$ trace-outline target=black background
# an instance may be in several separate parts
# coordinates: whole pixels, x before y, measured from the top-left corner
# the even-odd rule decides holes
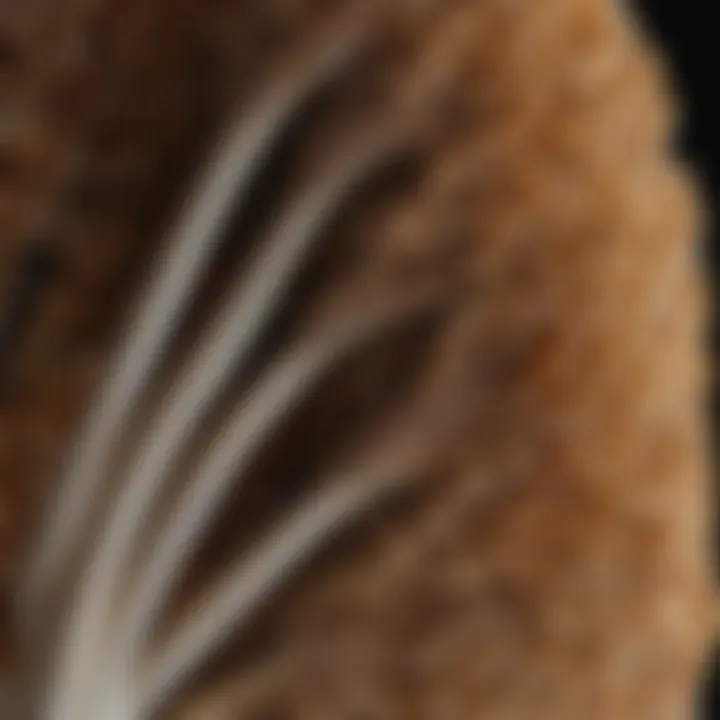
[[[715,303],[717,298],[719,253],[720,245],[716,212],[720,190],[720,77],[720,35],[717,22],[717,4],[711,0],[635,0],[635,5],[644,17],[646,26],[666,50],[675,79],[687,112],[685,125],[682,129],[683,148],[700,174],[711,202],[714,225],[706,244],[707,269],[716,289],[712,296]],[[714,665],[709,671],[703,700],[704,712],[701,717],[715,720],[720,717],[720,659],[717,655]],[[716,321],[711,341],[717,362],[719,342],[716,304]],[[718,420],[718,392],[713,401],[716,432]]]

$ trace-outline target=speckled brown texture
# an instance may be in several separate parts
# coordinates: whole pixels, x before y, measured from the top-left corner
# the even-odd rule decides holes
[[[435,718],[664,720],[690,716],[690,698],[710,633],[711,565],[703,395],[702,300],[695,264],[697,218],[692,186],[671,154],[668,93],[654,55],[619,4],[605,0],[463,0],[426,4],[429,19],[406,2],[378,3],[377,46],[349,83],[348,98],[382,98],[395,83],[412,84],[436,71],[447,74],[415,168],[346,210],[327,242],[328,259],[349,252],[351,276],[394,278],[412,264],[450,275],[462,290],[432,343],[474,376],[468,392],[479,408],[472,433],[459,438],[448,465],[425,480],[413,501],[385,512],[319,561],[288,588],[221,665],[184,699],[174,716],[188,720],[246,718]],[[130,291],[132,270],[146,261],[203,152],[230,113],[262,80],[332,23],[339,3],[304,0],[65,0],[55,3],[27,0],[21,4],[0,3],[0,299],[9,307],[16,292],[18,267],[39,242],[54,259],[54,271],[26,321],[0,349],[0,521],[3,588],[12,588],[19,548],[27,541],[32,517],[92,388]],[[323,283],[339,282],[341,266],[327,260]],[[320,402],[317,429],[331,423]],[[322,153],[319,130],[307,140]]]

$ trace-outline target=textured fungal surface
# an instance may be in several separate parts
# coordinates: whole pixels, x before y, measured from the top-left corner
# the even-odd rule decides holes
[[[159,716],[182,720],[305,718],[636,720],[689,717],[711,634],[713,588],[705,409],[704,308],[695,252],[701,221],[691,179],[673,152],[673,96],[657,54],[622,3],[605,0],[484,0],[333,2],[326,0],[27,0],[0,4],[0,595],[8,677],[23,676],[28,636],[52,659],[28,664],[40,686],[56,676],[72,684],[100,655],[122,645],[114,624],[176,511],[202,462],[223,438],[235,412],[295,348],[327,348],[334,366],[307,386],[254,451],[153,622],[139,636],[130,676],[159,678],[145,709],[128,711],[121,720]],[[79,541],[52,568],[32,620],[41,631],[20,630],[12,608],[77,439],[134,320],[137,303],[179,235],[174,231],[222,136],[294,94],[241,199],[222,223],[222,237],[163,357],[118,434],[102,471],[100,498],[78,515]],[[164,442],[152,418],[175,393],[233,293],[265,275],[264,252],[306,222],[313,245],[290,275],[240,369],[232,373],[166,469],[168,485],[128,544],[128,556],[95,565],[111,591],[96,620],[101,641],[87,635],[88,654],[65,662],[63,602],[72,607],[125,485],[151,465],[133,462]],[[213,651],[179,680],[164,683],[162,670],[184,625],[208,606],[207,592],[272,535],[275,524],[349,468],[361,478],[387,457],[400,460],[403,483],[322,544],[253,607],[242,627],[228,621]],[[32,711],[37,720],[92,720],[106,701],[100,684],[68,693],[67,708],[88,692],[83,718],[60,707]],[[239,304],[227,327],[244,325],[246,305]]]

